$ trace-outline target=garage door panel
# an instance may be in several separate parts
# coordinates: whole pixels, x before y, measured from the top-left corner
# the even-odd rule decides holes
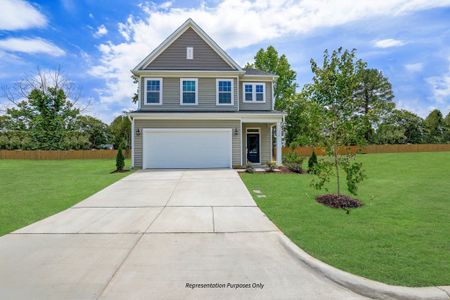
[[[206,168],[231,167],[231,129],[219,129],[215,130],[195,129],[164,129],[150,129],[144,130],[144,143],[143,147],[144,163],[144,168]]]

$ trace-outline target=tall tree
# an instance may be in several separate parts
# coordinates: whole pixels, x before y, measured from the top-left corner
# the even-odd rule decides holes
[[[293,96],[295,94],[297,85],[296,82],[296,72],[292,68],[284,54],[280,56],[277,51],[273,46],[268,46],[266,50],[262,48],[258,51],[254,58],[254,63],[252,64],[247,63],[245,67],[253,67],[263,71],[272,73],[279,76],[276,82],[274,90],[275,108],[279,110],[285,110],[286,106],[286,100]]]
[[[450,143],[450,111],[446,116],[444,120],[446,130],[445,139],[445,143]]]
[[[320,123],[322,110],[318,103],[310,100],[306,97],[308,93],[305,88],[303,91],[297,94],[290,99],[289,98],[289,103],[286,107],[287,115],[285,119],[285,124],[284,128],[285,132],[285,138],[286,144],[292,147],[316,145],[320,139]]]
[[[338,148],[344,146],[362,143],[364,139],[365,126],[359,116],[359,105],[354,99],[354,95],[359,86],[359,74],[366,64],[356,58],[356,50],[348,51],[340,48],[329,54],[326,49],[323,56],[323,62],[321,66],[311,58],[311,67],[313,74],[313,82],[307,88],[311,100],[319,104],[322,109],[320,124],[320,135],[319,145],[325,147],[326,151],[332,162],[320,161],[314,187],[321,188],[330,179],[332,167],[335,171],[337,194],[341,194],[340,181],[341,167],[346,173],[347,187],[350,192],[355,194],[357,190],[357,183],[363,180],[364,176],[361,163],[355,161],[352,155],[339,153]]]
[[[432,111],[431,111],[429,115],[425,119],[424,123],[427,129],[427,142],[430,143],[443,143],[445,139],[445,128],[443,116],[440,110],[436,109]]]
[[[25,78],[24,80],[18,82],[16,87],[10,92],[6,91],[8,97],[15,106],[7,109],[6,114],[14,124],[15,130],[24,130],[29,132],[33,144],[33,148],[40,149],[66,149],[65,140],[67,131],[73,130],[75,121],[77,117],[80,113],[80,109],[76,107],[74,102],[70,101],[67,97],[66,92],[72,90],[72,83],[64,79],[61,75],[59,71],[51,72],[44,72],[38,71],[37,75]],[[14,92],[19,93],[14,96]]]
[[[108,144],[110,140],[109,129],[108,125],[102,122],[102,121],[91,116],[82,115],[77,118],[75,128],[87,136],[92,148],[99,149],[103,144]]]
[[[131,123],[127,116],[122,115],[115,118],[112,122],[109,127],[111,133],[112,139],[113,144],[115,149],[119,149],[120,146],[127,149],[130,149],[131,143]]]
[[[392,86],[387,77],[384,76],[382,72],[376,69],[369,69],[365,68],[360,70],[359,74],[359,84],[354,96],[360,107],[360,113],[364,116],[367,127],[365,135],[367,142],[371,141],[372,128],[377,126],[382,117],[394,109],[394,104],[392,101],[394,97]]]
[[[395,109],[383,120],[377,128],[374,141],[379,144],[398,144],[411,143],[413,144],[424,143],[426,131],[423,119],[411,112],[404,110],[397,110]]]

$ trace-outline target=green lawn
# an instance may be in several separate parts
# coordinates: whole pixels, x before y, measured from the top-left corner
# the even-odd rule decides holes
[[[243,174],[242,177],[252,194],[254,189],[260,189],[268,198],[254,198],[258,205],[275,224],[292,240],[300,247],[315,257],[340,269],[372,279],[391,284],[413,286],[450,285],[450,152],[430,153],[378,154],[361,155],[357,158],[362,161],[369,177],[361,186],[357,197],[364,202],[365,206],[353,210],[348,215],[345,211],[326,207],[316,203],[313,196],[321,194],[309,186],[311,179],[310,175],[285,174]],[[330,185],[330,192],[335,192],[334,186]]]
[[[62,160],[58,161],[32,160],[0,160],[0,236],[54,214],[71,206],[130,173],[110,173],[115,167],[115,161],[108,159],[98,159],[96,160]]]

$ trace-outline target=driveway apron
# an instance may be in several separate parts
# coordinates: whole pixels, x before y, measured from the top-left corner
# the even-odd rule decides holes
[[[281,233],[259,209],[235,170],[145,170],[136,172],[95,194],[71,208],[0,238],[0,299],[248,299],[359,299],[363,298],[316,273],[297,259],[279,243]]]

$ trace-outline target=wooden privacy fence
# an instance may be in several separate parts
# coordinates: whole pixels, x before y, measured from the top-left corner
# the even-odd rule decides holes
[[[77,159],[108,159],[115,158],[118,150],[0,150],[0,159],[20,159],[43,160],[54,160]],[[125,157],[130,158],[128,151],[124,151]]]
[[[342,154],[349,153],[365,153],[363,154],[372,153],[395,153],[418,152],[431,152],[450,151],[450,144],[400,144],[396,145],[370,145],[361,147],[357,146],[353,146],[341,147],[338,148],[338,153]],[[283,147],[283,153],[294,151],[302,155],[308,156],[312,154],[313,147],[299,147],[295,148]],[[325,150],[319,147],[314,149],[317,155],[325,155]]]

